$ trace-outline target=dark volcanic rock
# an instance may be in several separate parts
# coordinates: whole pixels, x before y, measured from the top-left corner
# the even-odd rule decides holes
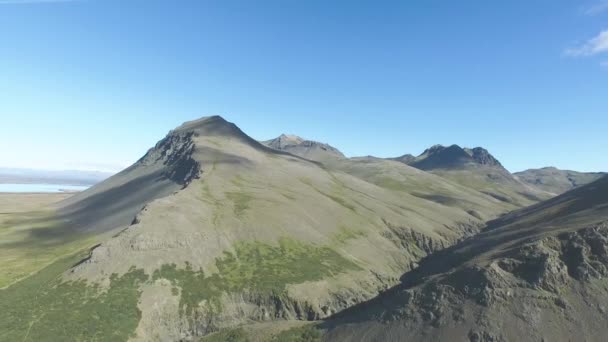
[[[445,146],[439,145],[435,145],[425,150],[418,158],[408,154],[395,158],[389,158],[415,167],[424,170],[463,168],[469,165],[481,165],[503,169],[501,163],[484,148],[478,147],[472,149],[466,148],[462,148],[457,145]]]

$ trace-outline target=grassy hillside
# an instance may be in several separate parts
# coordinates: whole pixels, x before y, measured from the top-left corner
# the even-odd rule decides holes
[[[592,182],[606,175],[605,173],[588,173],[566,170],[562,170],[552,167],[545,167],[547,168],[535,169],[531,169],[520,172],[514,174],[518,179],[530,185],[545,191],[557,194],[560,194],[572,189]]]
[[[0,194],[0,288],[3,288],[21,279],[26,277],[65,255],[69,255],[86,246],[92,246],[95,240],[90,234],[72,234],[64,228],[67,223],[56,216],[54,204],[72,195],[69,194]]]
[[[59,241],[64,248],[54,256],[42,248],[49,261],[75,250],[96,245],[85,259],[54,263],[32,276],[2,291],[13,313],[7,319],[10,336],[40,337],[48,325],[46,339],[65,340],[68,332],[79,332],[74,339],[97,340],[109,336],[116,340],[163,340],[194,339],[219,330],[230,329],[246,323],[273,320],[319,320],[368,299],[398,282],[399,276],[414,267],[421,258],[476,232],[483,223],[517,207],[516,203],[503,201],[475,189],[394,161],[329,158],[320,163],[260,144],[220,117],[211,117],[186,123],[171,132],[134,165],[98,185],[59,204],[54,215],[51,211],[37,219],[46,233],[37,235],[41,246]],[[98,335],[90,328],[96,324],[116,333]],[[25,251],[32,241],[20,236]]]
[[[604,313],[608,300],[608,253],[608,177],[534,206],[516,211],[493,222],[481,234],[426,258],[417,269],[403,275],[401,284],[371,301],[347,310],[319,326],[320,330],[327,329],[324,339],[331,341],[349,340],[380,341],[398,338],[426,341],[447,339],[496,340],[574,340],[603,341],[607,332],[608,322]]]
[[[508,205],[518,208],[530,205],[554,196],[554,194],[532,186],[521,181],[504,168],[499,161],[486,150],[480,147],[471,149],[453,145],[449,146],[435,145],[414,158],[406,156],[393,159],[411,166],[431,173],[483,193]]]

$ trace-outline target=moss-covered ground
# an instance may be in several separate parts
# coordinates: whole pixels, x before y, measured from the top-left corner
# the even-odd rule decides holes
[[[317,329],[312,324],[299,327],[292,328],[284,331],[273,337],[271,341],[274,342],[317,342],[321,341],[321,331]]]
[[[72,254],[86,246],[93,244],[95,239],[90,235],[75,233],[65,228],[65,224],[55,218],[53,211],[35,211],[31,212],[4,214],[0,215],[0,288],[5,287],[43,268],[59,258]]]
[[[221,258],[216,259],[216,266],[219,272],[207,275],[201,270],[194,270],[189,263],[184,268],[178,268],[176,264],[164,265],[152,275],[153,280],[163,278],[169,280],[181,290],[180,305],[182,314],[190,316],[195,308],[204,301],[208,304],[207,308],[212,311],[221,310],[219,299],[223,293],[238,293],[244,290],[264,294],[283,294],[288,284],[296,284],[308,281],[313,281],[333,276],[346,271],[360,269],[357,265],[327,246],[316,246],[289,239],[280,239],[278,246],[260,242],[241,242],[236,244],[232,252],[226,251]]]
[[[78,253],[77,255],[60,259],[39,272],[8,288],[0,291],[0,341],[126,341],[133,333],[141,317],[137,304],[140,296],[139,284],[148,278],[142,270],[133,269],[121,276],[111,275],[109,287],[103,290],[97,285],[87,283],[83,281],[71,282],[62,281],[61,276],[64,271],[86,255]]]
[[[201,342],[249,342],[250,340],[247,334],[244,329],[240,328],[236,328],[232,329],[227,329],[207,336],[201,339]]]

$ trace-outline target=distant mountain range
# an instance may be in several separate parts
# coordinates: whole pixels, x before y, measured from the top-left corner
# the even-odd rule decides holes
[[[602,172],[592,173],[586,173],[567,170],[560,170],[554,167],[546,167],[539,169],[531,169],[513,174],[520,180],[540,189],[557,194],[563,193],[572,189],[592,182],[601,178],[607,174]]]
[[[434,340],[438,337],[477,341],[521,340],[525,335],[550,337],[577,332],[589,338],[606,332],[606,315],[595,317],[584,327],[585,319],[569,319],[565,310],[584,311],[583,318],[591,317],[601,309],[585,305],[585,299],[604,306],[602,283],[587,296],[575,292],[593,283],[606,269],[601,220],[608,220],[606,178],[578,177],[574,189],[555,198],[556,188],[540,187],[509,172],[486,149],[434,145],[419,156],[347,158],[333,146],[287,134],[260,143],[218,115],[188,122],[171,131],[132,166],[46,210],[30,213],[12,213],[7,221],[0,215],[4,244],[0,254],[0,304],[0,340],[98,340],[108,336],[114,341],[230,341],[362,341]],[[501,335],[501,327],[520,330]],[[550,314],[546,320],[540,313],[546,307]],[[525,322],[534,322],[537,328],[525,327]]]
[[[114,173],[94,171],[66,170],[48,170],[34,169],[12,168],[0,168],[0,183],[11,183],[24,184],[41,183],[48,184],[71,185],[93,185],[113,175]]]

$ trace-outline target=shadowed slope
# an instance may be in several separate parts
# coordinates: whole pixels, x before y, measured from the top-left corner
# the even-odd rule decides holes
[[[186,123],[172,131],[133,166],[93,188],[63,202],[59,208],[59,217],[70,223],[36,235],[43,241],[59,231],[63,237],[79,230],[92,233],[112,232],[112,237],[100,239],[88,255],[58,279],[72,285],[60,288],[86,300],[93,289],[110,287],[112,293],[121,294],[120,286],[127,286],[125,305],[136,303],[138,314],[130,307],[129,327],[136,320],[138,328],[130,332],[139,340],[175,340],[195,337],[248,322],[281,319],[320,319],[375,296],[379,291],[397,283],[400,275],[429,253],[448,246],[477,231],[486,219],[494,218],[511,207],[491,197],[442,178],[394,161],[381,160],[370,163],[331,157],[321,163],[262,145],[220,117],[211,117]],[[27,317],[15,316],[9,319],[36,319],[42,315],[46,324],[68,329],[80,329],[30,302],[12,302],[8,304]],[[83,316],[95,313],[74,300],[59,309],[54,301],[53,310],[83,310]],[[103,301],[91,301],[96,308],[119,320],[119,307],[104,306]],[[13,326],[9,336],[23,336],[22,325],[11,321],[6,326]],[[34,324],[31,332],[40,337],[42,326]],[[51,295],[57,287],[40,284]],[[19,293],[22,282],[9,288]],[[49,334],[49,338],[64,336]]]
[[[478,341],[543,340],[559,341],[578,340],[602,341],[608,332],[608,320],[603,311],[608,303],[608,283],[604,279],[608,274],[608,178],[604,178],[540,204],[515,212],[493,222],[485,232],[426,258],[417,269],[404,275],[402,284],[366,303],[353,307],[325,323],[323,328],[330,329],[325,339],[333,341],[363,341],[432,340],[449,339]]]
[[[67,227],[78,232],[90,232],[99,233],[119,227],[126,227],[131,223],[137,213],[148,203],[155,199],[169,195],[190,183],[195,178],[199,177],[200,171],[200,164],[192,158],[193,148],[193,132],[184,132],[177,130],[171,132],[144,156],[133,165],[103,182],[72,197],[59,205],[59,216],[67,222]]]

